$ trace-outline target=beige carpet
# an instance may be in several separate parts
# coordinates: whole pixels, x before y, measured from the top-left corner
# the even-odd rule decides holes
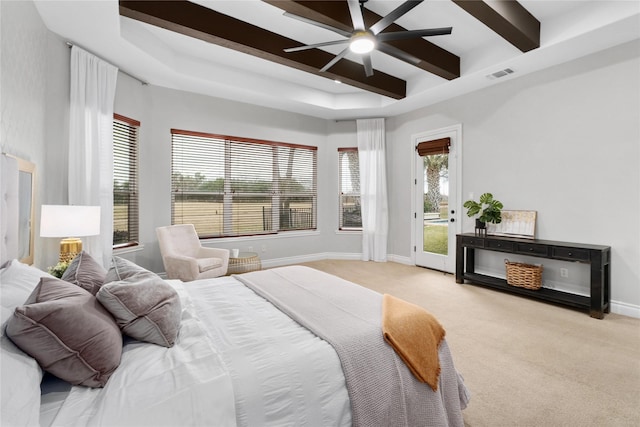
[[[446,330],[446,338],[451,348],[457,369],[464,377],[472,396],[470,404],[464,412],[465,425],[473,427],[490,426],[640,426],[640,319],[607,313],[604,320],[592,319],[587,313],[511,295],[471,285],[457,285],[452,275],[421,268],[393,263],[327,260],[304,264],[357,283],[382,293],[388,293],[424,307],[438,318]]]

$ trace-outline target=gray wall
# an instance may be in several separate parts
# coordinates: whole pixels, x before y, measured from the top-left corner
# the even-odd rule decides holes
[[[67,203],[67,180],[68,160],[67,155],[69,95],[69,49],[57,36],[47,30],[32,2],[0,1],[0,8],[0,59],[1,63],[0,82],[0,142],[1,150],[36,164],[36,181],[35,204],[36,208],[35,241],[35,264],[44,268],[57,262],[58,244],[57,239],[39,239],[40,204],[55,203]]]
[[[608,245],[612,246],[612,298],[617,304],[617,310],[637,309],[640,304],[640,119],[640,42],[636,41],[608,50],[416,111],[389,120],[387,125],[389,150],[391,222],[389,252],[410,257],[412,227],[405,214],[411,209],[411,135],[460,123],[463,129],[462,201],[468,199],[469,193],[480,194],[490,192],[505,204],[505,209],[538,211],[537,237],[544,239]],[[558,287],[588,294],[588,268],[583,264],[561,263],[569,269],[569,280],[559,278],[559,263],[543,261],[545,266],[544,280]],[[479,261],[480,268],[504,274],[503,257],[483,256]],[[473,231],[472,221],[464,215],[463,231]]]
[[[311,117],[149,85],[144,85],[121,73],[118,79],[115,112],[140,121],[140,195],[141,241],[143,248],[120,255],[130,259],[154,271],[164,271],[155,234],[156,227],[170,224],[170,191],[171,137],[170,132],[172,128],[316,146],[318,147],[318,229],[314,232],[292,232],[277,236],[212,239],[202,241],[204,245],[258,251],[265,266],[277,265],[327,257],[358,258],[361,246],[359,233],[336,233],[338,225],[338,209],[337,176],[338,166],[337,147],[355,145],[355,123],[339,125],[334,133],[328,132],[329,122]]]
[[[637,41],[537,73],[510,80],[489,88],[387,120],[390,226],[388,251],[392,260],[411,262],[411,166],[412,162],[411,135],[461,122],[463,129],[462,201],[471,193],[493,192],[510,209],[538,210],[538,234],[540,238],[611,245],[613,249],[612,297],[615,311],[640,316],[640,125],[639,45]],[[156,272],[163,271],[155,236],[155,227],[170,223],[169,187],[170,127],[318,146],[319,215],[317,232],[285,237],[222,239],[205,242],[216,246],[258,250],[266,266],[326,257],[360,258],[360,234],[338,233],[338,172],[337,147],[356,146],[355,122],[334,122],[152,86],[145,86],[120,72],[114,111],[141,121],[140,141],[141,203],[141,249],[123,255]],[[37,203],[67,203],[67,146],[68,134],[69,50],[64,41],[46,30],[32,2],[0,2],[2,63],[0,144],[3,150],[36,163],[38,170]],[[546,281],[583,293],[584,265],[570,264],[570,281],[558,279],[558,265],[545,262]],[[43,269],[57,261],[57,239],[37,239],[35,264]],[[501,259],[485,256],[479,260],[484,270],[502,272]],[[464,218],[464,231],[472,231],[472,220]]]

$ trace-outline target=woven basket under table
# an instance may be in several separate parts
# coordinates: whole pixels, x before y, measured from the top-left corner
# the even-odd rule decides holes
[[[505,260],[507,282],[510,286],[521,287],[532,290],[539,290],[542,285],[542,278],[543,266],[516,262],[511,262],[505,258]]]

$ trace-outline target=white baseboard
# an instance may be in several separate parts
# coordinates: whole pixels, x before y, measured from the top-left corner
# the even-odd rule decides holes
[[[326,260],[362,260],[362,253],[356,253],[324,252],[326,253],[320,253],[282,258],[266,260],[262,260],[262,265],[267,268],[281,266],[289,265],[307,262]],[[406,257],[397,255],[389,254],[387,257],[387,261],[408,265],[415,265],[410,257]]]
[[[273,259],[262,260],[262,266],[268,268],[290,265],[308,262],[326,260],[361,260],[362,254],[357,253],[324,252],[326,253],[320,253]],[[640,318],[640,306],[617,301],[611,301],[611,312],[618,314],[636,318]],[[411,257],[399,256],[400,255],[389,254],[386,259],[390,262],[394,262],[406,265],[416,265]],[[568,284],[553,283],[551,287],[568,291],[576,291],[575,293],[584,294],[579,290],[575,289],[566,289]],[[504,278],[504,271],[479,271],[477,272]],[[166,280],[166,273],[162,272],[157,274]]]
[[[616,301],[611,301],[611,312],[614,313],[627,316],[636,318],[640,318],[640,306],[625,303]]]
[[[610,301],[610,312],[613,313],[636,318],[640,318],[640,306],[617,301]],[[549,280],[545,280],[542,287],[547,287],[561,291],[572,293],[584,296],[589,296],[589,294],[585,292],[583,286],[581,289],[577,284],[565,283]],[[476,268],[477,273],[498,277],[505,279],[505,273],[503,270],[499,271],[488,269],[480,269]]]
[[[361,253],[348,253],[326,252],[324,253],[320,253],[273,259],[262,260],[262,266],[268,268],[289,265],[330,259],[339,260],[361,260]]]
[[[394,262],[406,265],[415,265],[415,263],[411,257],[408,257],[391,254],[387,256],[389,262]]]
[[[325,260],[329,259],[344,260],[361,260],[361,253],[341,253],[327,252],[325,253],[319,253],[272,259],[262,259],[261,262],[262,267],[269,268],[298,264],[308,262]],[[166,272],[155,273],[164,279],[167,279]]]

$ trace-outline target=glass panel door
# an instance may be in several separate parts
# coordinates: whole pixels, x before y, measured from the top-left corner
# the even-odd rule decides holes
[[[448,256],[448,237],[449,219],[448,210],[449,188],[449,154],[436,154],[422,157],[423,161],[422,173],[423,183],[423,251]]]
[[[425,141],[430,141],[442,138],[450,138],[449,152],[420,156],[416,151],[415,158],[415,194],[414,198],[416,211],[415,220],[415,261],[416,265],[453,273],[455,269],[455,239],[456,233],[460,232],[457,212],[460,202],[457,197],[458,166],[461,161],[460,156],[461,126],[454,126],[449,128],[414,136],[415,145]]]

